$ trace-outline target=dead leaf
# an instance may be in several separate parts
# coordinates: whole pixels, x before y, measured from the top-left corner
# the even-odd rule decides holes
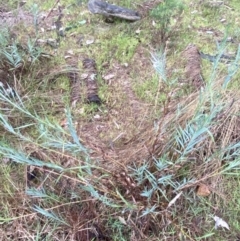
[[[74,55],[74,51],[71,49],[67,51],[67,54],[72,55]]]
[[[89,45],[94,43],[94,38],[86,40],[86,45]]]
[[[127,225],[127,224],[124,218],[119,216],[118,218],[121,223],[125,225]]]
[[[217,229],[219,227],[223,227],[229,230],[230,230],[229,225],[226,223],[228,222],[226,222],[222,219],[217,216],[214,216],[213,218],[215,222],[215,229]]]
[[[106,81],[107,81],[115,77],[115,75],[113,74],[108,74],[104,76],[103,75],[103,79]]]
[[[177,194],[169,203],[167,207],[167,208],[171,207],[182,194],[182,192],[181,192]]]
[[[96,116],[95,114],[93,118],[95,119],[99,119],[97,120],[101,119],[101,116],[99,114],[96,114]]]
[[[68,122],[66,118],[60,121],[60,125],[62,128],[66,128],[68,124]]]
[[[211,192],[208,187],[208,186],[204,184],[200,184],[198,187],[197,191],[197,195],[200,196],[204,196],[202,197],[208,196],[212,193]]]
[[[138,28],[135,32],[136,34],[140,34],[141,30]]]

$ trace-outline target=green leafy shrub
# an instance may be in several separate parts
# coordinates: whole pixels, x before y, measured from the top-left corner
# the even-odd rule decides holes
[[[178,18],[179,14],[180,15],[184,8],[184,6],[182,2],[177,0],[166,0],[161,3],[155,8],[151,11],[151,15],[156,21],[157,27],[160,31],[160,36],[163,44],[165,42],[170,35],[173,29],[172,30],[171,24],[171,20],[174,18]]]

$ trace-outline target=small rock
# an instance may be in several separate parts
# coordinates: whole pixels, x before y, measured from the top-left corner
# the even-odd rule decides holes
[[[74,54],[73,50],[69,49],[71,50],[69,50],[66,52],[70,55],[73,55]]]
[[[141,30],[139,29],[138,28],[135,32],[136,34],[140,34]]]
[[[90,39],[86,40],[86,45],[89,45],[94,43],[94,39]]]
[[[86,74],[83,74],[79,77],[82,79],[86,79],[88,76],[88,74],[84,73]]]
[[[94,117],[94,119],[101,119],[101,116],[98,114],[97,113]]]

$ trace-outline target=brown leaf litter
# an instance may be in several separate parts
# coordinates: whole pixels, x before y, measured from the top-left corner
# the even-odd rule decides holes
[[[196,192],[198,196],[202,196],[203,197],[208,196],[212,193],[211,192],[209,188],[206,184],[200,183],[197,189],[197,192]]]

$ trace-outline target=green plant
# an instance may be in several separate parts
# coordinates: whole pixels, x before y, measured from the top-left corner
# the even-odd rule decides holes
[[[174,18],[178,19],[182,12],[184,8],[182,1],[174,0],[165,0],[162,2],[155,8],[151,11],[151,15],[155,20],[156,18],[156,26],[159,30],[159,31],[161,38],[161,44],[165,44],[166,41],[174,30],[172,26],[171,22]]]
[[[208,81],[205,88],[200,91],[195,97],[192,102],[187,105],[183,102],[179,103],[173,115],[170,119],[167,112],[163,112],[156,128],[156,138],[153,142],[153,146],[152,153],[153,157],[152,161],[144,162],[140,166],[130,167],[133,178],[136,182],[141,191],[140,195],[147,199],[147,204],[143,210],[140,217],[144,218],[154,217],[156,218],[164,213],[160,207],[161,203],[168,202],[167,210],[174,204],[176,210],[172,210],[171,215],[175,216],[175,211],[180,207],[175,203],[179,202],[185,205],[184,199],[194,202],[199,202],[192,196],[192,192],[188,192],[189,187],[195,187],[198,183],[228,174],[238,176],[239,164],[239,138],[233,140],[229,142],[224,141],[229,140],[227,136],[233,134],[231,122],[235,119],[234,114],[234,110],[228,110],[233,105],[226,100],[226,87],[223,83],[227,80],[233,78],[232,73],[236,73],[235,71],[231,72],[219,83],[216,77],[217,68],[220,56],[213,66],[212,72],[213,74]],[[173,87],[174,82],[168,80],[165,74],[165,61],[164,54],[153,55],[153,64],[157,72],[161,78],[160,82],[165,86],[165,91],[171,90],[166,87]],[[204,235],[198,238],[210,237],[216,234],[206,229]],[[198,212],[209,212],[207,206],[211,204],[204,203],[205,207]],[[227,122],[221,117],[223,113],[227,113]],[[223,127],[229,129],[230,133],[220,131]],[[169,103],[172,103],[170,98],[168,104],[163,107],[169,109]],[[220,55],[225,43],[219,47]],[[234,69],[235,63],[239,58],[237,53],[236,60],[232,65]],[[182,232],[182,236],[190,238],[186,233]],[[188,210],[189,216],[194,211]],[[209,146],[214,148],[214,150],[208,150]],[[227,163],[223,166],[221,162]],[[221,134],[221,139],[218,138]],[[180,223],[184,226],[186,224]]]
[[[0,53],[0,60],[2,64],[7,66],[4,66],[9,68],[9,70],[13,70],[15,71],[21,69],[28,68],[28,66],[34,63],[40,59],[42,53],[42,49],[40,47],[34,46],[36,45],[36,41],[29,38],[27,43],[23,44],[19,43],[17,39],[10,39],[10,35],[9,31],[6,29],[0,31],[0,47],[1,45]]]

